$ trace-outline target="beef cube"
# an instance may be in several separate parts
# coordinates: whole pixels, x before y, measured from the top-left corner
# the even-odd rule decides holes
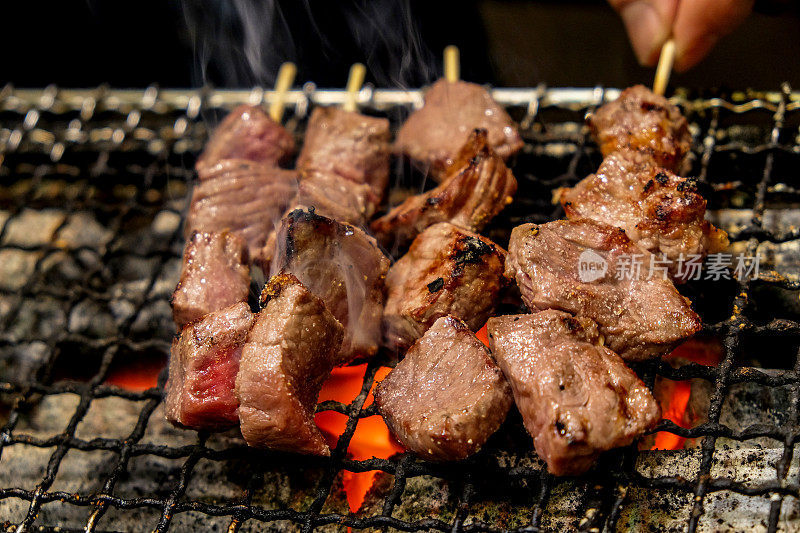
[[[192,231],[211,232],[231,231],[246,240],[251,259],[257,257],[277,223],[296,194],[297,181],[295,172],[240,159],[229,159],[212,166],[202,167],[199,172],[200,180],[194,189],[186,225],[186,234],[190,235]]]
[[[343,329],[321,300],[310,293],[293,275],[281,274],[272,278],[265,287],[262,297],[263,308],[258,314],[244,345],[235,390],[240,403],[239,412],[242,433],[247,443],[252,446],[314,455],[329,456],[330,450],[313,419],[319,393],[323,383],[331,373],[343,336]]]
[[[490,148],[505,161],[520,150],[524,144],[512,119],[484,88],[479,85],[463,81],[450,82],[443,79],[433,84],[425,95],[425,105],[410,115],[399,131],[395,143],[395,151],[429,166],[432,175],[438,180],[444,176],[447,169],[453,162],[472,131],[476,129],[487,130],[487,141]]]
[[[700,330],[702,322],[663,271],[659,272],[651,254],[631,241],[622,229],[584,219],[577,221],[560,220],[541,225],[527,224],[516,227],[512,232],[506,264],[506,276],[516,279],[524,301],[531,310],[557,309],[594,320],[598,325],[608,347],[627,360],[642,360],[660,356],[670,351],[676,344]]]
[[[690,152],[692,141],[687,122],[677,107],[673,105],[664,97],[653,93],[641,84],[623,91],[617,100],[604,105],[588,118],[588,123],[604,157],[616,151],[628,148],[643,152],[650,156],[656,164],[679,173],[686,155]]]
[[[197,162],[198,171],[202,166],[212,166],[225,159],[243,159],[258,163],[276,165],[286,162],[295,150],[295,144],[292,135],[269,117],[261,107],[249,105],[240,105],[228,114],[213,132]]]
[[[373,213],[375,206],[371,199],[371,187],[367,184],[358,184],[334,174],[314,171],[304,173],[298,187],[297,195],[290,210],[301,208],[313,208],[317,214],[356,226],[364,226]]]
[[[283,270],[294,275],[314,294],[322,299],[330,311],[345,328],[345,336],[342,344],[341,363],[346,362],[356,357],[370,357],[376,353],[381,339],[381,326],[385,296],[384,282],[390,262],[374,240],[359,228],[318,215],[312,211],[296,210],[285,216],[276,235],[275,253],[271,266],[272,276]]]
[[[389,247],[393,244],[402,247],[412,240],[427,227],[439,222],[448,222],[472,231],[479,231],[493,218],[510,203],[517,188],[516,180],[501,158],[493,152],[488,143],[487,130],[474,130],[470,136],[459,156],[447,171],[447,176],[439,186],[423,194],[410,197],[372,224],[372,229],[384,246]]]
[[[673,278],[681,258],[693,255],[705,256],[709,253],[717,253],[727,248],[727,235],[705,220],[706,200],[698,193],[695,181],[677,176],[668,170],[657,166],[647,154],[626,149],[612,153],[603,162],[596,173],[587,177],[572,188],[561,191],[560,199],[568,219],[587,218],[622,228],[630,239],[654,254],[662,255],[671,262]]]
[[[492,354],[511,386],[516,403],[539,456],[546,461],[549,471],[555,475],[579,475],[590,468],[599,454],[613,448],[629,445],[646,431],[653,428],[660,419],[660,409],[651,392],[619,356],[603,345],[596,323],[588,319],[574,317],[561,311],[549,310],[529,315],[503,316],[489,319],[487,327]]]
[[[250,278],[248,263],[248,253],[246,243],[235,234],[229,232],[211,233],[194,232],[190,237],[184,250],[181,277],[171,300],[174,320],[179,327],[196,320],[209,313],[247,300]]]
[[[318,107],[312,112],[306,131],[304,144],[297,161],[297,167],[303,176],[317,172],[325,174],[332,174],[356,184],[367,184],[370,188],[367,210],[370,214],[381,201],[388,185],[390,148],[390,132],[388,119],[372,117],[334,107]]]
[[[388,295],[384,312],[385,343],[389,347],[403,349],[411,345],[439,318],[448,315],[465,321],[472,330],[480,329],[499,303],[501,290],[506,283],[504,272],[505,251],[485,237],[458,228],[448,223],[441,223],[430,227],[417,237],[407,253],[390,268],[386,280]]]
[[[166,386],[165,410],[167,419],[176,425],[194,429],[218,430],[233,427],[238,423],[237,410],[239,403],[234,393],[234,385],[244,342],[254,318],[247,303],[240,302],[229,307],[213,312],[194,322],[187,324],[182,330],[179,337],[173,340],[170,354],[169,377]]]
[[[476,453],[504,421],[512,402],[510,388],[486,348],[462,321],[448,316],[438,319],[428,331],[413,345],[404,358],[376,388],[375,401],[388,426],[403,445],[426,459],[437,460],[459,460]]]

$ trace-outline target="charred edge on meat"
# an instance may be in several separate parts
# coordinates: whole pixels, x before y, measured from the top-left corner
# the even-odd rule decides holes
[[[695,192],[698,190],[697,181],[692,178],[688,178],[683,180],[678,183],[676,188],[680,192]]]
[[[444,279],[441,277],[439,277],[427,285],[429,293],[434,293],[439,291],[443,289],[444,285]]]
[[[339,222],[316,213],[313,206],[306,209],[296,209],[292,211],[285,216],[287,228],[285,243],[285,253],[282,267],[287,267],[297,252],[292,229],[295,224],[306,223],[310,223],[314,225],[314,232],[323,232],[329,235],[338,232],[347,235],[352,234],[352,226]]]
[[[434,206],[439,204],[441,200],[441,198],[436,196],[433,196],[428,198],[425,202],[427,206]]]
[[[494,253],[494,248],[478,238],[470,236],[466,236],[459,239],[459,243],[458,250],[453,258],[456,265],[461,266],[468,264],[474,264],[482,262],[482,256]]]
[[[565,326],[570,332],[574,333],[583,329],[583,327],[577,319],[573,317],[565,317],[562,321]]]
[[[658,112],[662,112],[667,111],[665,107],[657,103],[648,101],[643,101],[641,104],[641,109],[649,112],[652,111]]]
[[[288,286],[300,284],[299,280],[291,273],[282,272],[269,279],[261,293],[259,301],[261,310],[273,299],[278,297],[284,289],[288,287]]]

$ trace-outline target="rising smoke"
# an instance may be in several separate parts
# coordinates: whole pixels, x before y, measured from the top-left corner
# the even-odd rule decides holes
[[[299,66],[298,83],[312,79],[320,85],[343,86],[349,64],[359,61],[368,66],[369,80],[379,86],[404,88],[430,83],[437,75],[435,56],[422,43],[409,0],[352,0],[342,1],[288,0],[183,0],[183,12],[195,52],[194,83],[228,87],[270,86],[282,61],[293,61]]]

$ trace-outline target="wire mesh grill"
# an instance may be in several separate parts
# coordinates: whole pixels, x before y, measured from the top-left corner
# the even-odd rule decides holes
[[[159,531],[187,528],[180,518],[189,514],[233,530],[266,527],[310,531],[321,527],[445,531],[534,531],[559,527],[590,531],[626,529],[641,519],[642,528],[659,529],[658,515],[642,516],[636,494],[647,491],[659,499],[675,494],[684,509],[678,520],[689,531],[708,528],[706,506],[713,494],[737,494],[762,504],[761,526],[770,532],[785,528],[784,520],[796,519],[800,485],[796,453],[800,393],[800,311],[785,302],[798,299],[799,278],[779,269],[762,271],[762,279],[687,288],[711,333],[723,340],[725,354],[719,366],[647,364],[637,370],[651,386],[657,375],[676,380],[700,379],[711,385],[708,421],[689,429],[663,420],[655,430],[701,440],[698,451],[639,452],[633,447],[607,454],[592,473],[568,481],[549,476],[538,461],[510,458],[508,447],[530,457],[530,442],[514,419],[473,459],[454,465],[426,463],[405,453],[388,459],[352,460],[346,452],[359,421],[377,412],[365,402],[381,360],[369,362],[360,391],[351,403],[325,402],[317,410],[332,410],[348,417],[331,459],[312,459],[252,450],[237,441],[185,430],[183,445],[163,444],[146,436],[160,415],[164,371],[157,387],[136,393],[122,388],[109,379],[120,364],[132,359],[164,361],[173,331],[166,299],[175,283],[183,241],[181,223],[190,194],[194,158],[207,136],[206,120],[241,102],[270,102],[269,91],[113,91],[102,87],[93,91],[19,90],[7,86],[0,94],[0,264],[4,264],[0,284],[0,414],[6,418],[0,430],[0,472],[11,467],[13,449],[41,450],[46,460],[34,486],[0,486],[0,501],[19,500],[23,513],[0,520],[6,529],[23,531],[70,525],[47,523],[43,510],[55,502],[81,510],[82,521],[74,530],[116,530],[113,519],[142,510],[153,521],[136,526]],[[692,172],[705,188],[712,210],[743,209],[748,218],[730,238],[751,256],[766,246],[790,245],[800,237],[796,226],[778,232],[765,219],[771,209],[795,210],[800,204],[796,175],[800,165],[800,97],[785,86],[775,93],[680,94],[674,98],[689,118],[695,140]],[[574,183],[596,168],[601,158],[582,125],[583,115],[618,92],[611,90],[539,88],[495,90],[495,96],[520,122],[527,146],[513,167],[520,184],[518,199],[488,231],[502,243],[503,232],[523,221],[545,222],[562,215],[550,200],[553,189]],[[720,421],[731,388],[743,383],[786,392],[780,422],[768,419],[736,429]],[[717,475],[723,441],[744,441],[773,438],[778,452],[769,480]],[[95,407],[110,398],[136,405],[133,428],[122,434],[88,437],[81,428]],[[295,505],[264,505],[260,499],[273,471],[283,469],[313,472],[308,498]],[[380,471],[384,489],[367,495],[375,500],[355,515],[332,504],[345,472]],[[232,461],[247,465],[233,492],[224,497],[200,497],[191,485],[199,480],[201,465]],[[399,121],[423,100],[419,91],[366,90],[359,97],[363,110]],[[318,91],[309,86],[289,94],[288,126],[300,138],[310,106],[343,102],[343,91]],[[71,489],[61,491],[55,482],[68,454],[106,452],[106,467]],[[73,398],[60,431],[30,431],[29,417],[49,398]],[[693,476],[670,472],[649,476],[640,459],[645,455],[670,454],[695,466]],[[414,495],[412,485],[422,479],[445,491],[445,501],[413,513],[399,511]],[[131,478],[155,478],[156,471],[134,465],[144,457],[171,462],[170,475],[150,480],[151,492],[134,496],[121,488]],[[499,514],[486,511],[487,491],[511,502]],[[82,373],[86,380],[62,379],[65,370]],[[775,290],[788,298],[774,300]]]

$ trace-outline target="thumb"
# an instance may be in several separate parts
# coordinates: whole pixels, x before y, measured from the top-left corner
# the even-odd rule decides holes
[[[670,36],[673,22],[677,12],[679,0],[609,0],[610,4],[621,16],[633,48],[639,62],[644,65],[651,66],[656,63],[662,45]]]

